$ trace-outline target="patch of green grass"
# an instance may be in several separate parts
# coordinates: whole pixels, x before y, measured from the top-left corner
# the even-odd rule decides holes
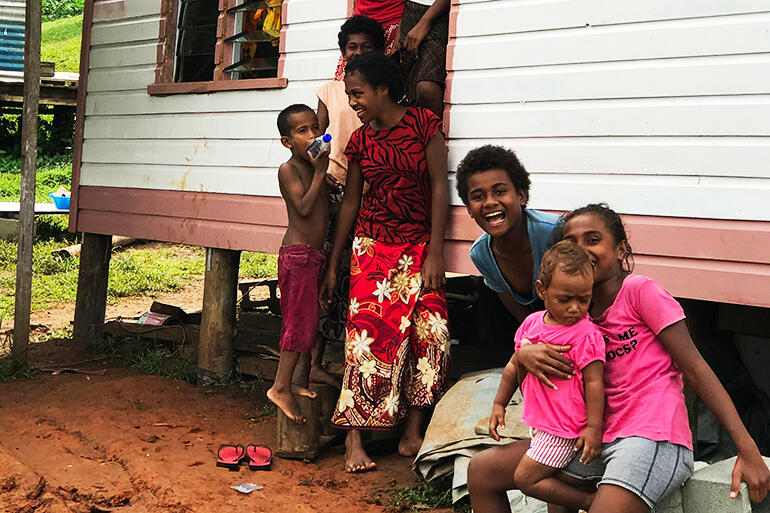
[[[62,186],[69,190],[71,183],[71,155],[58,155],[53,157],[38,157],[36,177],[36,202],[51,202],[48,194],[55,191]],[[19,201],[20,195],[20,176],[21,159],[8,156],[0,156],[0,201]]]
[[[203,256],[178,256],[176,245],[159,249],[130,249],[114,253],[111,260],[108,287],[108,301],[115,302],[118,297],[139,295],[153,296],[160,292],[178,290],[191,280],[203,274],[204,260]],[[51,255],[52,251],[68,245],[67,241],[48,240],[36,242],[33,252],[32,311],[43,310],[53,303],[63,301],[74,301],[76,294],[79,263],[79,257],[65,258]],[[0,319],[13,317],[16,265],[17,244],[0,240]]]
[[[44,22],[42,28],[41,60],[55,63],[55,72],[78,72],[79,68],[82,28],[82,14],[72,17]]]
[[[164,347],[159,347],[155,341],[147,338],[114,336],[106,335],[104,343],[97,348],[107,356],[111,357],[121,364],[133,367],[138,373],[161,376],[172,379],[176,379],[194,383],[196,379],[196,368],[194,364],[179,357]]]
[[[406,508],[412,508],[412,510],[425,509],[425,507],[435,509],[452,507],[452,497],[451,488],[442,490],[431,486],[425,483],[423,483],[415,487],[396,488],[387,492],[390,494],[388,505],[397,507],[401,509]]]
[[[251,278],[251,279],[277,276],[277,255],[261,253],[247,252],[241,254],[239,273],[239,278]]]
[[[6,382],[18,379],[28,379],[34,376],[36,372],[27,361],[11,355],[8,356],[0,357],[0,382]]]

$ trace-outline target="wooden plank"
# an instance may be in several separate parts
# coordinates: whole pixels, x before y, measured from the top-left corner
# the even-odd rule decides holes
[[[277,140],[229,140],[213,139],[151,140],[89,139],[84,142],[84,162],[106,164],[119,164],[132,162],[136,165],[147,164],[177,166],[208,166],[262,168],[272,168],[274,173],[278,166],[290,157],[290,152]]]
[[[501,103],[558,100],[690,96],[752,94],[770,93],[770,56],[766,54],[748,55],[669,59],[665,60],[618,62],[539,67],[531,67],[500,70],[466,71],[453,72],[451,85],[451,104]],[[757,80],[765,76],[769,80]]]
[[[448,165],[450,170],[455,170],[461,159],[472,149],[485,144],[495,144],[514,149],[522,164],[532,173],[653,175],[720,176],[770,178],[770,139],[758,137],[581,137],[577,138],[562,138],[454,139],[449,144]]]
[[[337,50],[328,50],[287,54],[284,63],[284,71],[283,76],[290,80],[331,80],[341,53]]]
[[[86,210],[120,213],[129,213],[150,216],[168,217],[192,220],[208,220],[236,224],[250,224],[286,228],[288,220],[283,200],[279,197],[255,196],[240,194],[220,194],[193,192],[150,190],[83,186],[81,207]]]
[[[770,36],[766,29],[770,20],[770,13],[687,20],[678,20],[628,26],[591,27],[554,31],[459,38],[455,42],[450,70],[489,69],[527,66],[582,63],[718,55],[759,53],[770,51]],[[734,34],[742,34],[738,39]]]
[[[86,118],[84,138],[129,139],[145,139],[149,138],[178,139],[223,138],[230,139],[273,139],[277,137],[277,129],[275,125],[276,113],[270,112],[229,112],[200,114],[195,112],[187,114],[165,114],[153,116],[91,116]]]
[[[77,343],[84,346],[101,340],[103,333],[102,327],[105,317],[109,268],[111,249],[112,235],[106,234],[84,233],[80,260],[72,340]]]
[[[332,20],[336,21],[340,25],[344,22],[347,17],[347,0],[327,0],[320,2],[317,0],[292,0],[284,4],[286,12],[285,17],[286,22],[290,25],[302,23],[309,23],[321,21]]]
[[[90,53],[90,58],[89,69],[112,68],[128,66],[145,65],[154,65],[156,61],[157,49],[157,41],[153,41],[146,43],[141,43],[126,45],[115,47],[108,46],[96,47],[92,47]]]
[[[317,105],[316,92],[325,81],[290,81],[286,89],[277,89],[218,92],[214,94],[194,95],[174,95],[160,98],[149,96],[146,91],[146,84],[136,91],[128,92],[89,92],[86,102],[86,116],[105,115],[183,113],[192,112],[200,113],[221,112],[252,112],[263,111],[274,112],[276,117],[282,106],[294,103],[305,103],[313,107]],[[109,70],[114,73],[103,87],[111,89],[121,87],[120,83],[123,79],[120,70]],[[103,73],[107,70],[93,70],[88,74]]]
[[[625,213],[678,217],[697,217],[719,219],[770,221],[770,211],[767,207],[767,199],[770,193],[770,181],[759,179],[665,176],[581,175],[559,175],[537,174],[532,176],[533,192],[530,203],[533,208],[552,210],[569,210],[590,203],[606,201],[618,212]]]
[[[276,178],[277,167],[257,168],[210,166],[199,166],[191,164],[184,166],[113,164],[92,164],[84,161],[81,169],[80,186],[132,187],[146,189],[172,190],[234,194],[256,194],[280,196],[280,192]]]
[[[770,136],[770,123],[765,122],[770,114],[770,96],[733,96],[729,97],[707,97],[553,102],[522,104],[501,104],[492,109],[485,105],[473,106],[453,106],[449,138],[543,137],[634,136]],[[484,123],[478,123],[483,116]]]
[[[157,42],[159,33],[159,14],[153,14],[149,16],[140,18],[132,18],[115,22],[95,23],[92,30],[92,40],[91,38],[92,49],[101,45],[114,45],[134,43],[140,41],[148,41]]]
[[[313,23],[308,23],[289,25],[286,34],[285,52],[289,54],[297,52],[303,52],[325,50],[335,50],[339,52],[339,48],[337,44],[337,36],[340,27],[341,21],[337,19],[326,21],[320,21]]]
[[[233,359],[233,339],[236,333],[235,327],[236,311],[236,290],[240,251],[207,248],[206,267],[204,282],[204,293],[200,337],[198,348],[198,384],[205,384],[220,380],[228,376],[232,369]]]
[[[179,217],[169,217],[85,210],[80,210],[80,221],[84,230],[111,232],[121,235],[160,241],[177,242],[187,244],[237,250],[277,253],[285,232],[285,227],[258,225],[252,223],[235,224],[218,221],[187,219]]]
[[[129,18],[135,18],[159,14],[160,4],[159,0],[98,0],[94,2],[93,11],[93,18],[94,22],[101,22]]]
[[[142,66],[116,68],[98,69],[90,70],[88,88],[89,97],[88,101],[90,102],[90,95],[95,92],[112,91],[121,91],[138,90],[145,94],[147,85],[154,82],[155,74],[155,65],[140,65]],[[116,95],[116,98],[121,95]]]
[[[637,23],[761,12],[769,11],[767,3],[760,0],[739,0],[728,2],[720,0],[704,0],[697,2],[658,0],[649,0],[645,2],[608,2],[604,0],[558,0],[523,2],[516,0],[498,0],[493,2],[469,4],[463,1],[458,18],[457,37],[466,37],[493,34],[539,31],[579,27]]]
[[[22,156],[20,186],[19,227],[15,291],[14,334],[12,345],[12,351],[14,355],[25,358],[29,341],[31,306],[32,268],[34,237],[34,214],[36,179],[36,168],[38,133],[38,115],[39,111],[41,62],[41,27],[42,7],[41,0],[29,0],[26,5],[25,14],[24,69],[24,81],[23,118],[21,149]]]

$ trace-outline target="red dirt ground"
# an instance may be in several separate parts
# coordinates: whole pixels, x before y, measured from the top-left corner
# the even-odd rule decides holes
[[[250,394],[236,386],[201,388],[187,383],[154,376],[137,375],[132,369],[111,366],[104,375],[60,374],[40,373],[33,379],[0,384],[0,511],[9,513],[122,512],[216,513],[223,511],[288,512],[387,512],[385,490],[419,484],[408,459],[392,453],[376,456],[378,471],[353,476],[343,471],[343,448],[338,446],[328,449],[312,463],[274,459],[272,471],[250,471],[245,465],[236,473],[215,466],[217,448],[222,442],[275,445],[275,416],[259,417],[264,398],[264,391]],[[57,365],[88,359],[68,342],[50,342],[33,346],[29,358],[38,365],[54,361]],[[33,315],[32,323],[43,325],[37,333],[63,328],[71,321],[74,307],[70,302]],[[158,295],[155,299],[183,307],[188,311],[200,308],[202,297],[202,281],[195,281],[178,293]],[[153,298],[123,298],[118,305],[108,305],[107,316],[134,316],[148,310]],[[229,487],[251,482],[265,486],[249,495],[240,494]],[[106,362],[91,362],[90,368],[104,367]]]
[[[386,499],[378,491],[418,484],[418,479],[410,468],[410,461],[395,454],[377,456],[378,471],[353,476],[342,471],[342,447],[332,447],[312,463],[274,459],[272,471],[251,471],[245,466],[236,473],[215,466],[217,447],[224,442],[275,444],[275,416],[259,417],[256,403],[239,387],[200,388],[187,383],[154,376],[141,376],[126,368],[108,368],[106,375],[52,374],[42,373],[32,380],[20,380],[0,385],[0,423],[3,427],[0,445],[0,510],[15,513],[103,512],[138,512],[209,513],[246,508],[258,512],[323,512],[327,511],[384,512]],[[35,361],[76,358],[63,343],[47,343],[36,347]],[[247,481],[265,486],[250,495],[241,495],[229,487]]]

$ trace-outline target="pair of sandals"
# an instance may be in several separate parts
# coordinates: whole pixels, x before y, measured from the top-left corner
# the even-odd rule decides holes
[[[248,468],[252,470],[269,470],[272,462],[272,452],[270,448],[265,446],[249,444],[245,447],[240,444],[235,445],[227,444],[223,444],[218,449],[216,466],[226,468],[232,471],[239,470],[241,462],[245,461],[248,462]]]

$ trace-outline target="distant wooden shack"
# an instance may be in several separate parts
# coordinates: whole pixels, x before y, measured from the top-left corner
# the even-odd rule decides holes
[[[445,121],[449,142],[450,174],[469,149],[492,141],[515,149],[533,177],[531,207],[561,212],[590,202],[605,201],[626,216],[636,256],[637,270],[657,278],[678,297],[770,307],[770,175],[767,164],[770,160],[770,71],[768,17],[753,1],[713,2],[648,2],[580,0],[528,3],[504,1],[452,0]],[[221,0],[216,3],[190,0],[86,0],[80,98],[75,152],[71,229],[92,234],[121,235],[193,244],[225,250],[277,251],[287,219],[276,182],[276,168],[288,155],[278,140],[275,119],[279,110],[292,102],[316,103],[315,90],[332,76],[339,55],[336,33],[353,6],[350,0],[283,0],[278,38],[259,30],[272,5],[253,0]],[[454,195],[446,258],[452,271],[476,273],[466,254],[470,243],[481,233]]]

